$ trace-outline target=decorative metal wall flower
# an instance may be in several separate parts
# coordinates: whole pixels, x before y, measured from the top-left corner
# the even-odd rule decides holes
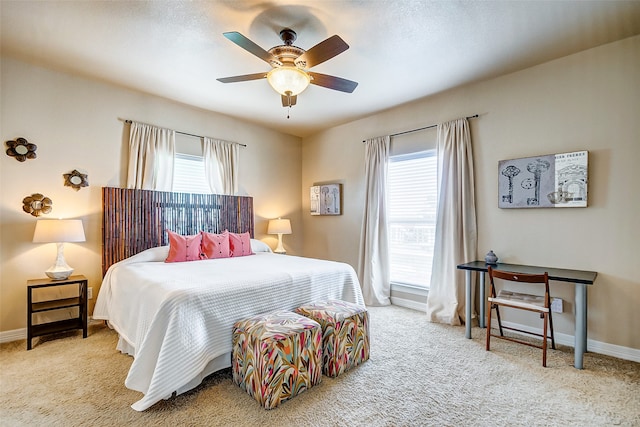
[[[65,186],[71,186],[76,192],[82,187],[88,187],[88,174],[83,174],[78,171],[74,169],[71,173],[63,174],[65,181]]]
[[[12,157],[15,157],[17,161],[23,162],[27,159],[34,159],[38,156],[36,155],[37,145],[30,143],[24,138],[20,137],[15,140],[6,141],[7,149],[6,154]]]
[[[35,193],[30,196],[25,197],[23,200],[23,210],[33,216],[38,217],[43,214],[47,214],[51,212],[53,203],[51,199],[39,193]]]

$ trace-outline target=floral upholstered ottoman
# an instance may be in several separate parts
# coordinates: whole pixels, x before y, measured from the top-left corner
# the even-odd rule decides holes
[[[278,311],[252,317],[235,323],[233,329],[232,369],[234,382],[260,403],[265,409],[271,409],[320,382],[322,377],[322,331],[320,325],[311,319],[289,311]]]
[[[323,333],[323,373],[330,377],[336,377],[347,370],[360,364],[369,359],[369,322],[366,307],[339,300],[331,300],[326,302],[314,303],[299,307],[295,311],[316,321],[321,325]]]

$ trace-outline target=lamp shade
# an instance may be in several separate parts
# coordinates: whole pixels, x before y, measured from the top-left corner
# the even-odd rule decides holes
[[[283,95],[288,95],[293,96],[297,95],[306,89],[310,83],[310,76],[304,71],[294,66],[287,66],[285,65],[271,70],[267,75],[267,80],[274,90]]]
[[[60,219],[58,220],[37,220],[33,238],[33,243],[52,243],[75,242],[85,242],[85,236],[82,221],[78,219],[74,220],[67,219],[67,220]]]
[[[291,234],[292,232],[290,221],[289,219],[277,219],[269,220],[267,234]]]
[[[44,273],[53,280],[65,280],[73,273],[74,269],[67,264],[64,255],[64,242],[85,242],[85,236],[83,226],[81,220],[37,220],[33,238],[34,243],[57,243],[57,254],[55,263]]]

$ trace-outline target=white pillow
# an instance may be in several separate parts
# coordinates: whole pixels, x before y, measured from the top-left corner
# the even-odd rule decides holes
[[[169,245],[163,246],[150,248],[132,256],[124,259],[110,266],[105,276],[105,281],[112,271],[121,266],[143,262],[164,262],[169,252]]]
[[[168,255],[169,251],[169,245],[165,246],[162,246],[150,248],[132,256],[124,260],[120,261],[120,263],[125,262],[127,264],[143,262],[149,262],[164,261]]]
[[[250,240],[252,252],[256,253],[259,252],[272,252],[271,248],[268,245],[261,241],[254,239]]]

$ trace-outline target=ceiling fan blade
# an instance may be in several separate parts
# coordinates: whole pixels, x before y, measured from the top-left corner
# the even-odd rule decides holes
[[[233,32],[228,32],[222,33],[225,37],[239,46],[266,62],[270,64],[274,63],[278,65],[282,65],[280,61],[274,56],[267,51],[262,48],[240,33],[235,31]]]
[[[334,35],[311,48],[295,60],[295,63],[305,62],[304,68],[308,69],[312,67],[328,60],[347,50],[349,46],[346,42],[337,35]]]
[[[311,84],[313,84],[335,90],[350,93],[354,91],[358,84],[357,82],[351,81],[343,78],[312,72],[307,73],[311,76]]]
[[[245,75],[241,75],[223,78],[218,78],[217,80],[223,83],[243,82],[244,81],[256,80],[264,78],[266,78],[267,73],[263,72],[261,73],[257,73]]]

